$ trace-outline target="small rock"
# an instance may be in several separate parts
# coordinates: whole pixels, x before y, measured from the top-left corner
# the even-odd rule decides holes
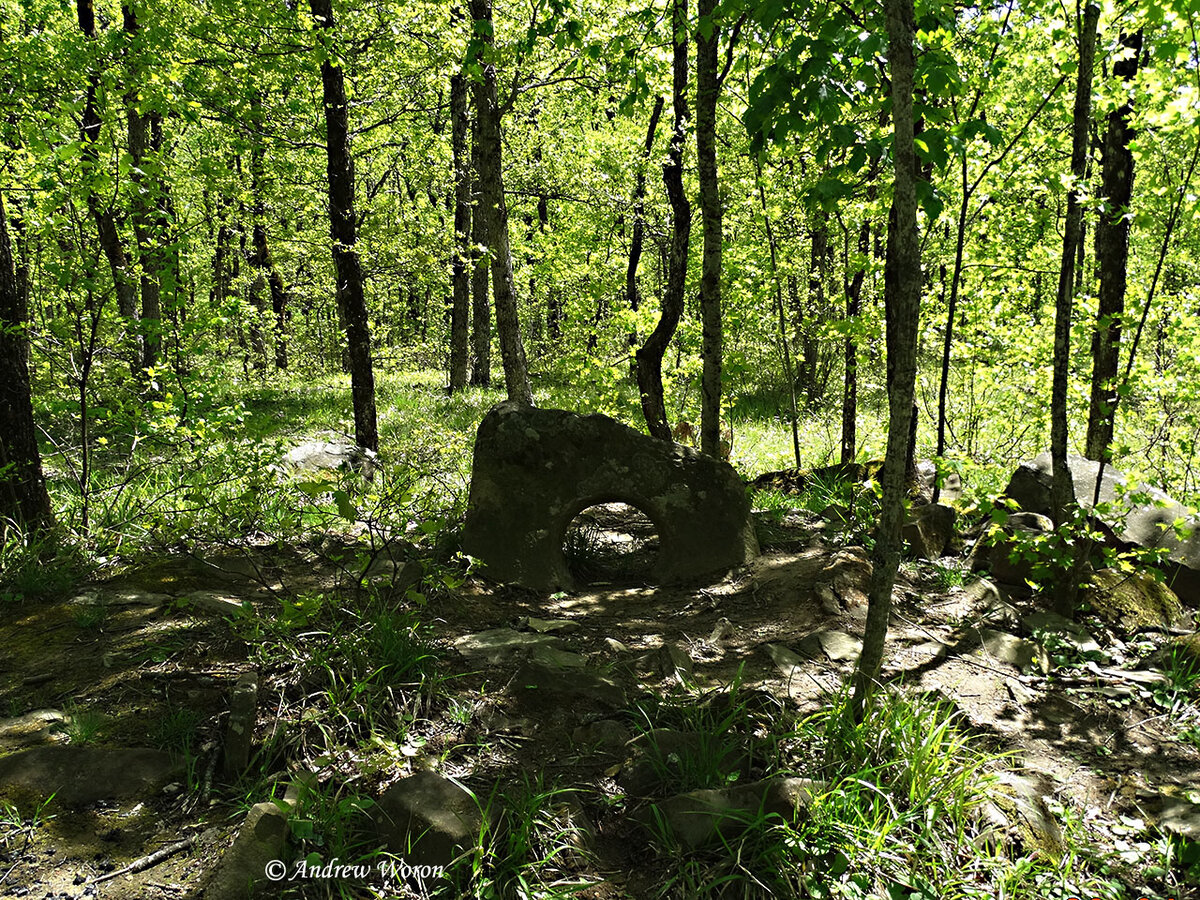
[[[230,594],[211,590],[197,590],[184,595],[181,599],[202,610],[224,616],[238,617],[248,615],[250,611],[239,598]]]
[[[552,646],[540,645],[533,647],[529,654],[530,661],[547,667],[563,669],[581,669],[586,667],[586,659],[580,654],[559,649]]]
[[[982,628],[977,630],[978,636],[987,652],[996,659],[1014,666],[1025,673],[1036,669],[1047,675],[1049,669],[1049,662],[1043,648],[1037,643],[991,629]]]
[[[683,849],[692,851],[734,840],[748,828],[764,822],[765,817],[776,816],[790,822],[803,815],[820,786],[809,779],[789,777],[773,777],[756,782],[719,790],[701,790],[679,795],[655,804],[642,816],[642,822],[653,829],[659,820]]]
[[[676,678],[681,684],[688,684],[693,679],[693,662],[689,654],[684,649],[674,642],[665,642],[660,650],[659,667],[665,678]]]
[[[253,897],[256,888],[266,880],[267,863],[275,862],[283,873],[290,869],[283,860],[290,831],[288,821],[292,811],[291,805],[284,801],[274,802],[261,802],[252,806],[235,840],[225,852],[205,887],[204,900],[229,900]]]
[[[572,739],[575,744],[583,748],[594,749],[601,754],[614,755],[621,753],[626,745],[632,737],[630,730],[622,723],[613,719],[603,719],[576,727],[572,733]]]
[[[258,676],[256,672],[248,672],[239,677],[232,693],[225,745],[225,772],[227,777],[235,779],[241,776],[248,766],[252,747],[254,728],[257,716]]]
[[[393,853],[399,854],[411,865],[447,865],[465,848],[473,847],[478,842],[483,821],[481,804],[478,798],[458,784],[432,772],[418,772],[395,783],[379,798],[373,817],[380,838]]]
[[[49,744],[64,740],[65,736],[62,731],[68,721],[68,715],[58,710],[43,709],[30,712],[20,716],[0,720],[0,749],[11,750],[41,744]]]
[[[837,630],[821,630],[808,634],[797,644],[801,652],[814,659],[822,655],[835,662],[844,661],[856,661],[861,653],[862,641],[845,632]]]
[[[527,629],[542,634],[573,632],[579,630],[579,623],[568,619],[551,620],[532,617],[522,617],[518,624],[519,629]]]
[[[903,526],[903,538],[912,555],[924,559],[936,559],[942,557],[955,534],[956,511],[950,507],[938,503],[914,507],[910,513],[908,522]]]

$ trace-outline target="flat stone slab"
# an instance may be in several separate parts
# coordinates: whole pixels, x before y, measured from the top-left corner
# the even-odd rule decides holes
[[[0,720],[0,749],[5,751],[39,745],[51,744],[66,739],[63,730],[69,721],[69,716],[58,710],[44,709],[30,712],[20,716]]]
[[[143,748],[115,749],[80,746],[44,746],[31,748],[0,759],[0,791],[17,793],[44,799],[54,795],[55,802],[64,806],[83,806],[103,800],[149,799],[180,774],[183,768],[164,751]]]
[[[454,642],[455,649],[467,659],[497,663],[511,658],[519,653],[531,651],[535,648],[544,647],[558,648],[560,639],[552,635],[517,631],[506,628],[499,628],[461,637]]]
[[[483,562],[488,577],[541,590],[576,589],[576,579],[569,569],[562,545],[568,528],[578,512],[598,504],[623,502],[640,510],[652,521],[661,543],[649,576],[659,584],[699,580],[745,563],[759,552],[748,499],[741,480],[729,464],[678,444],[652,438],[607,417],[529,407],[506,401],[492,408],[481,423],[476,437],[468,508],[463,533],[463,551]]]
[[[248,611],[241,599],[234,595],[224,592],[209,590],[196,590],[185,595],[181,598],[191,605],[203,611],[225,616],[240,616],[247,615]]]
[[[410,863],[424,865],[447,865],[465,848],[473,847],[479,840],[483,817],[482,809],[488,798],[478,799],[456,783],[431,772],[418,772],[395,783],[379,798],[374,814],[376,828],[385,845]]]

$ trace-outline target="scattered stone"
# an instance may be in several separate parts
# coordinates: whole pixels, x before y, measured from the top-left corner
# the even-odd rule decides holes
[[[557,647],[559,643],[558,638],[548,635],[516,631],[508,628],[499,628],[461,637],[454,642],[455,649],[467,659],[497,664],[536,647]]]
[[[1187,799],[1163,794],[1159,796],[1157,802],[1153,805],[1158,806],[1157,825],[1160,830],[1170,835],[1200,843],[1200,804]]]
[[[43,709],[30,712],[18,717],[0,719],[0,750],[5,752],[32,746],[50,744],[66,740],[63,730],[70,718],[64,713],[58,710]]]
[[[1047,655],[1041,645],[1006,633],[980,627],[977,632],[982,645],[990,655],[998,660],[1013,665],[1025,673],[1037,669],[1046,675],[1049,671],[1049,663]]]
[[[621,754],[626,745],[633,737],[631,731],[622,723],[613,719],[602,719],[575,728],[572,733],[572,739],[576,745],[610,756]]]
[[[492,408],[479,427],[475,445],[468,511],[463,533],[463,551],[481,560],[492,578],[543,590],[573,589],[576,585],[563,552],[563,539],[572,519],[580,510],[601,500],[627,502],[649,517],[658,531],[661,544],[652,575],[658,583],[681,582],[723,571],[745,563],[759,552],[746,492],[731,465],[680,445],[657,440],[602,415],[581,416],[567,411],[540,409],[505,401]]]
[[[379,457],[374,451],[346,442],[339,442],[315,440],[303,443],[289,451],[283,459],[284,464],[296,470],[315,472],[334,470],[352,471],[369,479],[383,470]]]
[[[233,595],[223,592],[208,590],[197,590],[184,595],[181,599],[201,610],[224,616],[238,617],[250,614],[251,610],[241,599]]]
[[[982,536],[976,543],[968,559],[968,568],[972,571],[987,570],[994,580],[1008,587],[1011,593],[1026,596],[1032,592],[1029,585],[1037,559],[1036,553],[1031,551],[1031,545],[1038,537],[1050,534],[1055,529],[1052,520],[1045,515],[1029,512],[1012,513],[1003,525]]]
[[[862,641],[845,632],[837,630],[819,630],[806,635],[798,644],[800,651],[809,657],[814,659],[823,655],[833,662],[848,661],[856,661],[861,653]]]
[[[604,640],[607,649],[614,653],[623,654],[630,652],[630,648],[622,642],[613,638],[609,637]]]
[[[664,677],[669,679],[676,678],[682,684],[689,684],[693,678],[693,661],[688,652],[674,642],[665,642],[659,652],[659,667]]]
[[[1131,631],[1141,628],[1174,628],[1188,621],[1179,599],[1171,589],[1145,572],[1123,572],[1112,569],[1104,569],[1096,572],[1081,593],[1081,600],[1087,603],[1103,619]]]
[[[701,790],[679,795],[652,805],[641,817],[644,824],[653,829],[660,820],[682,849],[693,851],[734,840],[751,826],[763,822],[767,816],[777,816],[791,823],[804,814],[820,786],[809,779],[790,777],[774,777],[760,781],[718,790]]]
[[[708,643],[717,646],[723,641],[735,635],[736,630],[731,621],[725,617],[721,617],[714,625],[713,629],[708,638]]]
[[[764,648],[778,669],[786,678],[791,679],[805,662],[804,658],[781,644],[767,643]]]
[[[821,609],[826,615],[833,616],[839,616],[843,610],[842,604],[831,588],[825,585],[817,586],[816,593]]]
[[[550,620],[533,617],[522,617],[518,623],[518,629],[534,631],[540,634],[563,633],[573,632],[579,629],[579,623],[573,620],[565,619]]]
[[[1102,518],[1121,542],[1146,548],[1160,548],[1168,551],[1168,578],[1174,591],[1190,603],[1200,603],[1200,520],[1162,490],[1142,484],[1131,483],[1121,471],[1106,465],[1099,500],[1114,510]],[[1052,463],[1048,451],[1031,461],[1023,462],[1014,473],[1005,492],[1026,510],[1046,514],[1051,512]],[[1072,474],[1076,502],[1085,510],[1092,510],[1100,463],[1075,456],[1068,456],[1068,465]],[[1180,521],[1190,533],[1181,538],[1174,528]]]
[[[1053,634],[1070,646],[1079,654],[1097,652],[1102,649],[1082,625],[1052,611],[1037,611],[1021,618],[1021,624],[1029,634],[1046,633]]]
[[[956,511],[950,507],[939,503],[913,507],[910,513],[908,522],[903,526],[903,538],[912,555],[924,559],[937,559],[943,556],[955,534]]]
[[[990,793],[991,799],[984,806],[984,818],[998,823],[1004,831],[1019,838],[1026,848],[1044,853],[1053,859],[1059,859],[1067,848],[1058,822],[1045,803],[1045,792],[1034,777],[1002,771],[999,775],[1000,789]]]
[[[180,775],[182,766],[167,752],[145,748],[115,749],[81,746],[40,746],[19,751],[0,760],[0,791],[10,795],[23,795],[41,801],[53,794],[57,804],[66,807],[80,807],[103,800],[144,800],[156,794]]]
[[[916,463],[917,483],[916,485],[919,497],[931,503],[936,483],[937,465],[931,460],[921,460]],[[960,475],[953,472],[945,472],[942,477],[942,487],[939,496],[940,501],[954,501],[961,498],[963,491],[963,483]]]
[[[265,882],[267,865],[275,860],[280,867],[286,866],[285,853],[290,830],[288,822],[295,805],[285,800],[260,802],[251,807],[236,837],[215,868],[205,887],[203,897],[207,900],[230,900],[253,897],[257,888]]]
[[[172,602],[172,598],[169,594],[146,591],[132,588],[122,588],[114,590],[106,590],[98,602],[111,608],[126,607],[145,607],[151,609],[157,609]]]
[[[458,784],[433,772],[418,772],[393,784],[379,799],[373,813],[374,823],[380,838],[390,851],[398,855],[411,865],[446,866],[464,849],[475,846],[479,838],[483,822],[481,804],[478,798]]]
[[[563,650],[547,645],[541,645],[532,647],[529,653],[530,661],[550,668],[569,669],[581,669],[586,667],[586,659],[580,654]]]
[[[232,692],[224,752],[225,773],[228,778],[235,779],[241,776],[248,767],[252,748],[254,727],[256,722],[259,679],[256,672],[247,672],[240,676]]]

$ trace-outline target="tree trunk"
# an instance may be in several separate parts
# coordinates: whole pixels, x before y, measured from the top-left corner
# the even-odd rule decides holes
[[[660,94],[656,99],[650,118],[639,167],[636,173],[633,194],[633,215],[634,219],[626,275],[626,302],[631,311],[636,312],[640,309],[641,297],[637,275],[644,244],[644,203],[646,184],[645,167],[651,156],[658,124],[664,105],[664,99]],[[629,334],[628,341],[630,348],[636,347],[637,334],[636,328]],[[636,376],[636,358],[634,368]]]
[[[501,115],[497,92],[495,63],[490,57],[493,45],[491,0],[471,0],[470,8],[481,45],[478,61],[482,64],[482,77],[475,85],[479,148],[480,214],[486,219],[491,257],[492,284],[497,327],[508,398],[521,404],[534,405],[519,322],[508,223],[508,210],[503,188]],[[483,35],[478,34],[482,22]]]
[[[856,422],[857,410],[857,341],[849,329],[844,342],[844,374],[840,460],[844,465],[853,462],[857,454]],[[852,328],[861,311],[862,288],[865,277],[865,259],[870,250],[870,223],[865,217],[859,232],[857,249],[864,259],[864,263],[857,267],[853,275],[846,284],[847,317]]]
[[[913,127],[913,85],[915,65],[913,43],[915,28],[913,0],[885,0],[892,93],[895,181],[885,266],[885,307],[887,340],[889,412],[887,452],[881,475],[882,496],[880,521],[877,529],[862,652],[854,679],[853,709],[859,719],[879,676],[890,614],[892,589],[900,558],[906,494],[905,468],[910,449],[910,418],[915,391],[917,344],[922,282],[915,185],[917,173]]]
[[[330,208],[330,228],[337,281],[336,292],[338,305],[344,317],[350,364],[356,442],[360,447],[378,450],[378,438],[371,345],[362,271],[356,248],[357,226],[354,203],[355,189],[352,160],[349,149],[348,109],[342,68],[338,64],[339,54],[334,51],[335,24],[332,11],[332,0],[310,0],[310,9],[317,26],[327,37],[321,66],[326,134],[328,189]]]
[[[716,144],[716,115],[719,92],[718,47],[720,32],[716,20],[717,0],[698,0],[696,129],[697,141],[697,163],[703,235],[702,268],[700,286],[700,302],[702,326],[702,364],[701,451],[712,456],[720,456],[723,337],[721,298],[722,252],[722,217]]]
[[[1109,113],[1103,148],[1100,191],[1104,202],[1095,231],[1095,252],[1099,273],[1097,322],[1092,344],[1093,368],[1085,455],[1092,460],[1101,460],[1111,444],[1114,424],[1113,415],[1127,277],[1130,225],[1128,215],[1132,193],[1134,165],[1129,143],[1135,133],[1128,123],[1133,104],[1127,102]],[[1131,55],[1116,62],[1113,67],[1113,75],[1128,83],[1137,75],[1143,35],[1139,33],[1121,35],[1121,45]]]
[[[459,71],[450,80],[450,110],[452,130],[452,150],[454,173],[454,241],[452,253],[452,300],[450,338],[449,391],[453,394],[467,385],[470,305],[469,261],[471,252],[470,242],[471,218],[471,175],[467,148],[468,112],[468,94],[465,72]]]
[[[1067,511],[1073,503],[1073,481],[1067,462],[1068,442],[1068,393],[1071,321],[1074,296],[1076,255],[1082,236],[1082,207],[1079,201],[1080,189],[1086,173],[1088,128],[1090,122],[1092,83],[1097,24],[1100,12],[1099,5],[1090,4],[1085,8],[1079,27],[1079,64],[1074,110],[1071,167],[1073,183],[1068,195],[1060,271],[1055,311],[1055,335],[1051,411],[1052,503],[1055,522],[1062,526]],[[1067,594],[1073,594],[1073,589],[1063,584],[1064,594],[1059,594],[1058,605],[1065,606]]]
[[[479,158],[478,117],[474,124],[473,142],[471,156],[474,176],[472,191],[473,203],[471,239],[472,249],[472,269],[471,282],[472,304],[472,350],[474,358],[470,384],[486,388],[490,386],[491,354],[491,306],[489,300],[489,270],[487,250],[488,240],[487,224],[479,209]]]
[[[53,526],[54,520],[42,470],[33,413],[27,357],[28,347],[26,310],[14,266],[14,258],[3,201],[0,196],[0,539],[4,536],[9,520],[34,534],[43,534]]]
[[[691,207],[684,190],[682,175],[683,156],[689,117],[687,94],[688,67],[687,0],[672,0],[673,57],[673,95],[674,129],[666,163],[663,168],[664,183],[672,210],[673,226],[666,284],[658,323],[636,355],[638,384],[642,408],[649,433],[659,439],[671,441],[671,429],[667,421],[662,380],[662,360],[683,314],[691,220]]]
[[[129,323],[136,323],[138,318],[138,304],[137,287],[130,274],[128,259],[111,209],[102,206],[100,199],[90,185],[99,169],[99,153],[97,145],[102,126],[97,104],[97,93],[100,82],[100,74],[93,70],[88,73],[88,85],[85,103],[81,118],[81,140],[84,177],[88,187],[86,193],[87,205],[96,223],[99,242],[111,269],[120,315]],[[93,0],[77,0],[77,13],[81,31],[92,42],[98,41]],[[131,348],[130,367],[136,372],[140,364],[140,355],[135,348]]]
[[[274,322],[274,358],[276,369],[285,370],[288,364],[286,324],[287,324],[289,296],[283,279],[274,263],[270,250],[266,229],[267,210],[265,180],[265,151],[260,137],[255,137],[251,150],[250,166],[253,228],[252,233],[252,250],[249,260],[259,273],[254,285],[256,309],[265,320],[265,307],[261,295],[264,282],[269,291]],[[250,103],[256,129],[262,129],[261,98],[254,94]],[[259,330],[261,343],[261,326],[257,326]]]

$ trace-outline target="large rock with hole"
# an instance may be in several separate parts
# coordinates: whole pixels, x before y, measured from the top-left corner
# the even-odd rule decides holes
[[[1200,603],[1200,518],[1189,514],[1189,510],[1161,490],[1145,485],[1132,483],[1118,470],[1106,465],[1100,491],[1100,502],[1111,506],[1112,512],[1100,517],[1120,541],[1135,546],[1166,551],[1168,560],[1164,567],[1171,587],[1181,598],[1191,603]],[[1047,515],[1051,513],[1052,463],[1047,451],[1033,460],[1022,463],[1014,473],[1005,492],[1026,510]],[[1073,479],[1076,502],[1085,509],[1092,510],[1099,467],[1097,462],[1069,455],[1068,463]],[[1186,532],[1182,537],[1174,530],[1178,522]]]
[[[492,408],[479,427],[475,447],[468,511],[463,536],[463,551],[483,562],[490,577],[543,590],[570,589],[576,586],[564,556],[562,540],[576,514],[598,503],[623,502],[640,509],[654,524],[660,539],[660,551],[650,575],[659,583],[681,582],[721,573],[752,558],[758,550],[747,498],[741,480],[729,464],[677,444],[656,440],[602,415],[583,416],[567,411],[531,408],[505,401]]]

